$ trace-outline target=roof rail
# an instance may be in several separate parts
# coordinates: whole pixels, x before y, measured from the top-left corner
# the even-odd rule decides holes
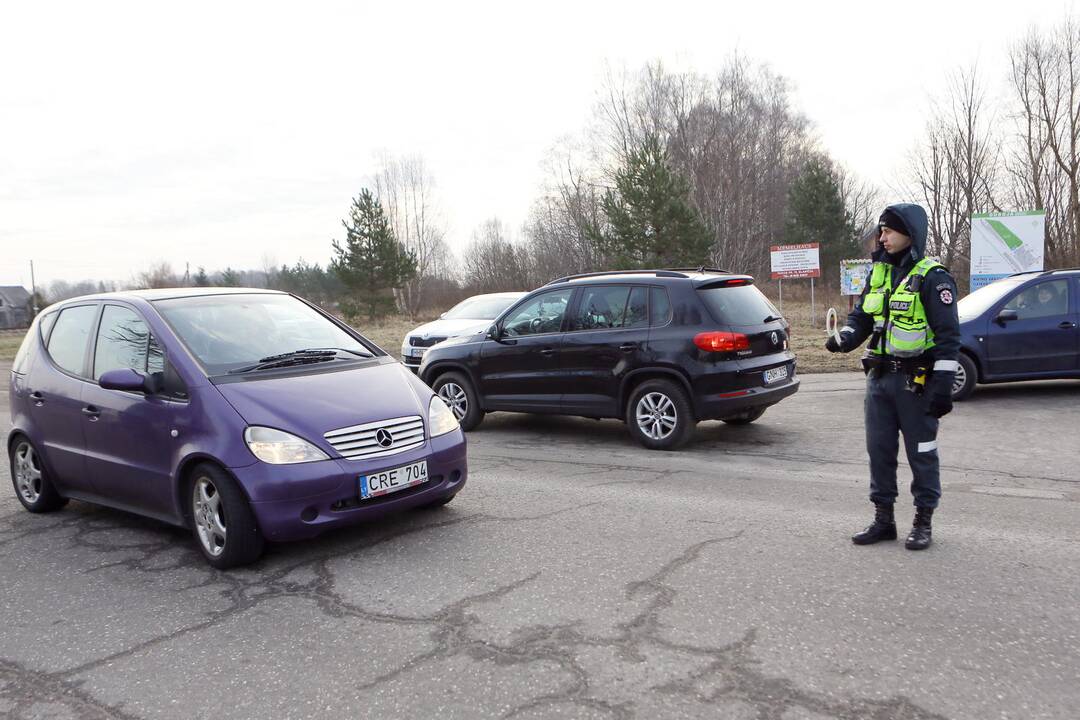
[[[1048,275],[1050,273],[1061,272],[1080,272],[1080,267],[1073,267],[1071,268],[1061,268],[1053,269],[1045,271]]]
[[[658,277],[679,277],[684,278],[689,277],[680,271],[665,269],[654,270],[646,269],[638,270],[620,270],[585,273],[567,276],[555,279],[547,283],[545,286],[566,282],[573,280],[595,277],[640,274],[649,274]]]
[[[690,272],[703,273],[710,272],[732,274],[732,271],[727,269],[703,266],[697,266],[699,267],[679,268],[667,268],[670,270],[678,272]]]

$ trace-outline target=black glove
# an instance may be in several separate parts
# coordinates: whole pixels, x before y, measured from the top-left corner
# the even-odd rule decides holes
[[[834,335],[830,335],[825,344],[825,349],[832,353],[841,352],[848,352],[851,350],[850,343],[851,332],[841,332],[839,343]]]
[[[955,373],[942,371],[934,371],[927,386],[928,403],[926,413],[939,419],[953,410],[952,389]]]

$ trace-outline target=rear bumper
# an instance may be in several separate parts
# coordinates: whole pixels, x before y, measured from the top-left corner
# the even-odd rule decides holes
[[[748,388],[742,390],[703,396],[699,396],[695,404],[699,420],[719,419],[757,408],[775,404],[797,392],[801,381],[796,377],[770,387]]]
[[[353,525],[435,502],[459,492],[467,480],[466,443],[460,429],[445,436],[432,439],[421,449],[382,459],[378,466],[341,460],[311,464],[311,469],[297,472],[302,466],[269,466],[262,463],[232,470],[252,499],[251,506],[264,537],[273,541],[285,541],[309,538],[335,528]],[[359,475],[410,464],[422,459],[426,459],[429,480],[423,484],[375,498],[359,500]],[[265,481],[268,467],[272,473],[293,474],[288,484],[288,497],[260,500],[253,490]]]

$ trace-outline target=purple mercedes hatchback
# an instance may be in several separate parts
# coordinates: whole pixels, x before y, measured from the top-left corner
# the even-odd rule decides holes
[[[444,506],[463,488],[467,477],[466,442],[453,413],[423,382],[363,336],[309,303],[289,294],[263,290],[198,288],[128,292],[82,297],[49,308],[37,317],[15,358],[11,378],[12,429],[7,443],[16,495],[27,510],[37,513],[57,510],[73,498],[127,510],[190,528],[210,565],[223,568],[251,562],[260,556],[265,540],[292,540],[410,508]]]

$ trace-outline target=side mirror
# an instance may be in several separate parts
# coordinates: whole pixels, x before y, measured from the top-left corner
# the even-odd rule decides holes
[[[492,324],[485,333],[485,338],[493,340],[498,341],[500,337],[500,330],[498,324]]]
[[[104,372],[98,382],[103,389],[149,393],[153,391],[151,378],[131,368],[123,368]]]
[[[1006,322],[1019,320],[1017,311],[1005,309],[1000,311],[994,320],[1003,326],[1004,326]]]

